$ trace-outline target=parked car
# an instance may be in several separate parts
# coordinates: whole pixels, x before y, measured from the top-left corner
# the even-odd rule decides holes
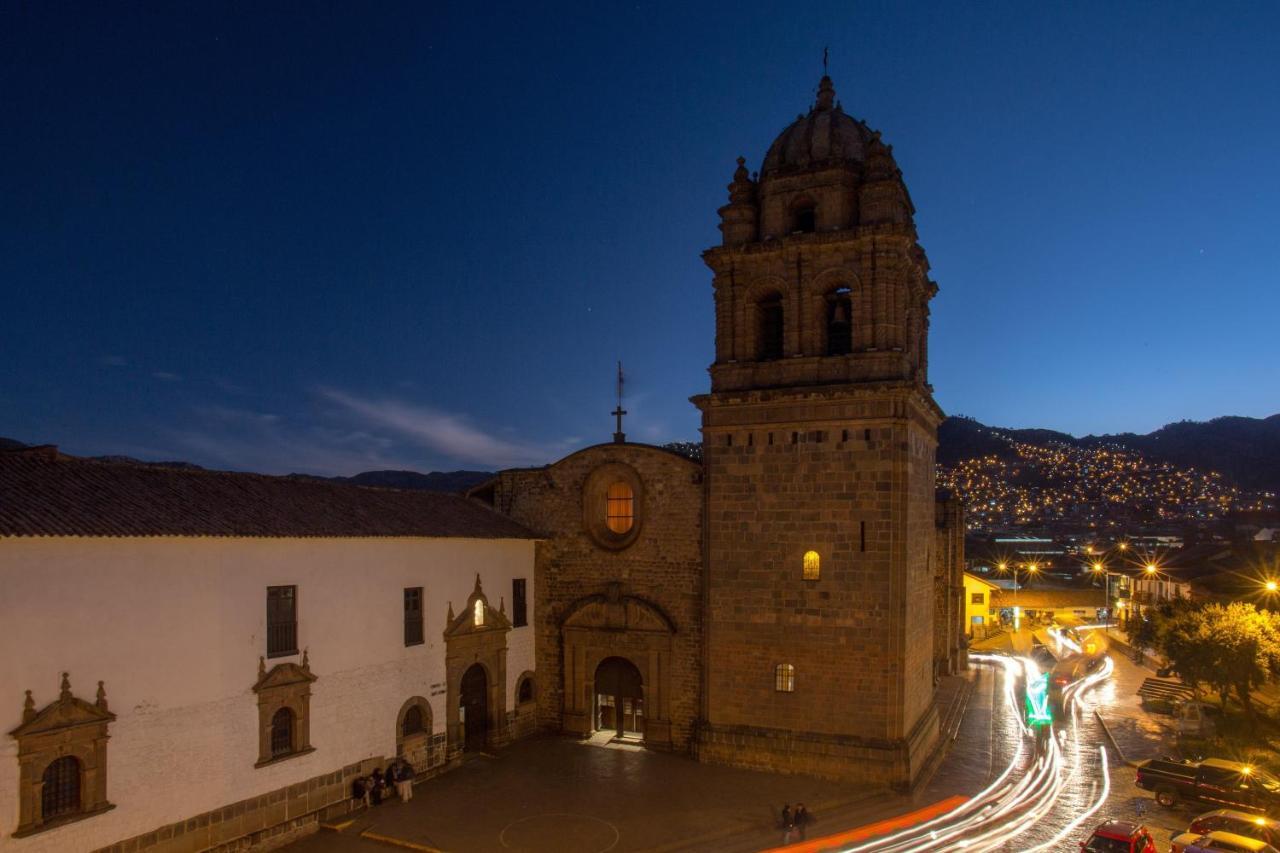
[[[1157,853],[1156,845],[1146,827],[1129,821],[1111,820],[1098,826],[1086,842],[1080,842],[1080,850],[1086,853]]]
[[[1280,847],[1280,821],[1240,811],[1227,809],[1219,809],[1201,815],[1194,819],[1187,830],[1188,833],[1207,834],[1213,831],[1225,831],[1262,840],[1274,847]]]
[[[1263,770],[1248,764],[1213,758],[1198,762],[1178,762],[1165,759],[1151,759],[1138,764],[1136,784],[1140,787],[1154,792],[1156,801],[1164,807],[1171,807],[1181,800],[1199,801],[1256,813],[1280,813],[1280,781]]]
[[[1171,853],[1280,853],[1277,849],[1264,841],[1246,836],[1224,831],[1213,831],[1203,835],[1190,832],[1178,835],[1172,840]]]

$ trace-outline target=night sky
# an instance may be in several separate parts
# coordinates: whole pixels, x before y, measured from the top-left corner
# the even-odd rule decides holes
[[[757,169],[771,139],[813,101],[825,44],[843,108],[882,131],[904,173],[940,294],[932,303],[931,378],[943,409],[995,424],[1086,432],[1147,431],[1177,419],[1276,413],[1280,383],[1280,4],[727,4],[584,4],[581,9],[540,4],[4,3],[0,7],[0,435],[80,454],[124,454],[242,470],[347,474],[372,468],[454,469],[539,464],[611,436],[615,360],[626,362],[629,438],[640,441],[697,440],[697,412],[686,398],[706,390],[713,349],[711,277],[698,255],[719,240],[717,212],[739,153]]]

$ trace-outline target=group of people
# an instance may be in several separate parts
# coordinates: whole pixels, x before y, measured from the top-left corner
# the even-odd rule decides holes
[[[808,824],[814,820],[803,803],[796,803],[794,806],[785,803],[781,811],[781,823],[783,834],[783,844],[789,844],[793,834],[798,832],[800,841],[806,839]]]
[[[380,805],[384,798],[390,798],[392,787],[400,797],[401,801],[406,803],[413,798],[413,781],[415,773],[411,765],[402,758],[397,758],[384,769],[377,768],[368,776],[357,777],[353,782],[352,789],[353,807]]]

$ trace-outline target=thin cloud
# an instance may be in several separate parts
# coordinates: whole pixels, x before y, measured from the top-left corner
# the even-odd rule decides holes
[[[178,374],[167,371],[153,371],[151,375],[156,379],[168,382],[173,382],[180,381],[182,377]]]
[[[321,395],[374,427],[392,431],[424,447],[456,460],[488,466],[507,467],[543,463],[563,450],[563,446],[545,447],[510,441],[495,436],[469,423],[465,416],[439,411],[421,405],[388,399],[370,400],[334,388],[320,388]]]
[[[127,366],[129,363],[127,359],[121,356],[115,355],[106,355],[99,358],[99,363],[105,366],[116,367],[120,367]]]

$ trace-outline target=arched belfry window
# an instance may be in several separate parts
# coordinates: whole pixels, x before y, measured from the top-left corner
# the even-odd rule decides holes
[[[801,199],[793,204],[791,233],[813,233],[816,229],[816,208],[814,203],[807,199]]]
[[[761,299],[758,304],[758,312],[759,332],[758,359],[764,361],[781,359],[783,352],[784,326],[784,315],[781,294],[774,293]]]
[[[609,485],[606,495],[606,525],[611,532],[619,535],[628,533],[632,529],[634,522],[634,491],[628,483],[619,481]]]
[[[484,603],[482,599],[477,599],[474,604],[473,613],[473,623],[475,627],[482,627],[485,621],[484,614]]]
[[[827,295],[826,302],[827,356],[844,355],[852,353],[852,301],[850,288],[840,288]]]

